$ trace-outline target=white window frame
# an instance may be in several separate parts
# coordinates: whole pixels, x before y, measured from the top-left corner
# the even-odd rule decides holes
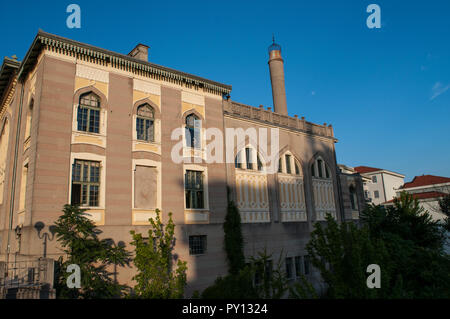
[[[70,165],[69,186],[68,199],[68,203],[71,203],[72,183],[73,165],[75,160],[79,160],[94,161],[100,162],[100,175],[99,202],[98,200],[99,206],[85,206],[81,207],[84,209],[101,210],[105,210],[106,176],[106,156],[99,155],[90,153],[76,153],[72,152],[70,158]]]
[[[191,164],[184,164],[183,167],[183,194],[184,210],[187,211],[196,211],[200,212],[204,211],[205,212],[209,211],[209,195],[208,178],[208,174],[207,167],[201,165]],[[197,171],[201,171],[203,175],[203,186],[204,204],[204,208],[198,209],[200,208],[186,208],[186,198],[185,183],[185,179],[186,171],[189,171],[187,170]]]

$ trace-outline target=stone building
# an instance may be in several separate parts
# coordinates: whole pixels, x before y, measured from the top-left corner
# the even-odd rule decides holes
[[[337,164],[340,170],[340,184],[341,194],[343,205],[343,216],[346,221],[358,221],[361,213],[366,207],[368,201],[365,195],[364,191],[367,187],[366,185],[371,182],[370,178],[362,175],[355,170],[355,168],[341,164]]]
[[[336,139],[331,125],[316,125],[296,116],[288,117],[281,47],[274,43],[269,48],[269,61],[274,103],[273,108],[255,107],[234,102],[230,97],[231,86],[154,64],[148,61],[149,47],[140,44],[127,55],[117,53],[39,31],[22,62],[5,58],[0,73],[0,259],[8,262],[42,257],[57,258],[61,253],[51,235],[43,242],[42,236],[60,215],[64,204],[73,203],[88,208],[90,216],[103,232],[102,236],[127,243],[131,242],[130,230],[147,234],[150,217],[154,216],[156,207],[162,210],[162,221],[167,221],[167,213],[172,211],[176,229],[176,252],[179,258],[188,262],[188,295],[213,283],[216,277],[227,273],[226,257],[223,248],[223,224],[227,207],[227,186],[238,206],[242,218],[246,257],[254,255],[265,248],[277,261],[282,251],[288,275],[293,279],[302,272],[314,279],[305,248],[314,222],[323,220],[328,212],[340,221],[344,218],[335,148]],[[248,132],[255,128],[257,138],[250,134],[233,147],[234,160],[210,162],[208,144],[210,128],[222,133],[231,128]],[[268,142],[268,149],[277,142],[276,171],[268,169],[274,164],[268,153],[261,152],[258,143],[264,129],[278,129],[278,137]],[[121,282],[132,285],[133,268],[123,268],[117,276]],[[174,161],[172,151],[178,147],[183,162]],[[221,143],[223,149],[230,149],[224,134]],[[35,226],[39,221],[43,227],[39,234]]]

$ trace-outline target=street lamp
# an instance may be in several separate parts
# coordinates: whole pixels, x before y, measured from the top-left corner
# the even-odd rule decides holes
[[[56,229],[56,226],[53,225],[49,226],[49,230],[51,234],[51,238],[49,232],[45,232],[41,234],[42,229],[46,226],[45,225],[44,223],[39,221],[35,223],[34,228],[37,230],[39,238],[44,240],[43,243],[44,249],[43,253],[43,257],[46,258],[47,252],[47,240],[48,240],[52,241],[54,237]]]

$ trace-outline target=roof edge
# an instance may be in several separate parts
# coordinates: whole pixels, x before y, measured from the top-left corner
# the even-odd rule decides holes
[[[107,59],[117,61],[121,63],[129,65],[133,67],[170,78],[173,78],[190,84],[199,85],[201,84],[208,89],[226,94],[231,93],[232,86],[180,71],[153,63],[137,59],[124,54],[111,51],[91,45],[49,33],[39,29],[38,32],[23,61],[19,73],[20,78],[26,76],[33,62],[31,58],[33,53],[41,49],[41,45],[63,46],[66,49],[72,50],[76,48],[83,53],[96,53],[97,58]]]

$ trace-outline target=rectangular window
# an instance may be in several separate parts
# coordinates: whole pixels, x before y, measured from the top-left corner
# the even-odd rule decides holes
[[[253,169],[253,163],[252,154],[252,150],[250,148],[246,148],[245,150],[246,154],[246,165],[247,169]]]
[[[88,115],[88,110],[89,109],[80,107],[78,108],[77,121],[78,125],[77,130],[80,131],[87,131]]]
[[[240,151],[235,158],[235,168],[240,168],[241,170],[242,166],[242,152]]]
[[[77,124],[78,124],[77,128],[79,131],[83,131],[95,133],[99,133],[100,110],[87,107],[79,106],[77,114]]]
[[[295,173],[296,175],[300,175],[300,172],[299,167],[297,163],[295,163]]]
[[[282,161],[280,157],[278,165],[278,172],[281,173],[282,171]]]
[[[289,155],[285,155],[286,168],[286,172],[287,174],[291,174],[291,156]]]
[[[201,121],[199,120],[194,120],[194,126],[186,126],[185,131],[186,142],[186,146],[189,148],[201,149]]]
[[[185,174],[185,186],[186,208],[189,209],[204,209],[204,201],[203,178],[203,172],[197,171],[187,170]]]
[[[304,258],[304,274],[307,275],[310,273],[310,259],[309,255],[305,255]]]
[[[71,204],[74,205],[95,207],[99,206],[100,173],[100,162],[80,160],[75,160],[72,171],[72,193]]]
[[[377,183],[377,176],[372,176],[372,181],[373,183]]]
[[[136,117],[136,125],[137,139],[145,141],[152,142],[154,141],[154,124],[153,120]]]
[[[318,164],[318,173],[320,178],[324,177],[323,176],[323,171],[322,164],[323,164],[322,160],[319,159],[317,162]]]
[[[374,196],[375,198],[379,198],[379,191],[374,191]]]
[[[355,192],[351,190],[350,192],[350,196],[351,206],[352,210],[356,210],[357,209],[356,206],[356,196]]]
[[[287,279],[292,279],[293,277],[293,266],[292,261],[293,263],[293,258],[291,257],[287,257],[286,259],[285,257],[286,274]]]
[[[295,268],[296,276],[299,277],[300,277],[302,273],[301,264],[301,256],[296,256],[295,259]]]
[[[190,255],[196,255],[203,254],[206,252],[206,248],[207,240],[206,242],[207,236],[205,235],[201,235],[197,236],[189,236],[189,251]]]

